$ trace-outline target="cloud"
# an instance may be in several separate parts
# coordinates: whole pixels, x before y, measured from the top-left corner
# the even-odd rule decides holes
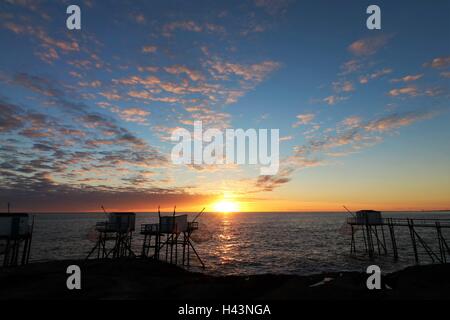
[[[364,122],[359,116],[352,116],[345,119],[337,125],[336,129],[325,130],[323,135],[309,139],[306,144],[295,146],[291,164],[295,168],[297,164],[302,169],[305,165],[314,166],[324,164],[326,157],[340,157],[357,152],[361,150],[375,145],[383,141],[383,135],[389,132],[412,124],[418,121],[432,118],[442,111],[437,110],[419,110],[402,113],[394,113]]]
[[[435,58],[430,62],[425,63],[424,66],[426,67],[430,67],[438,69],[443,68],[450,66],[450,56],[441,56],[443,57],[439,57]]]
[[[389,91],[389,95],[393,97],[396,97],[402,95],[416,96],[418,95],[418,91],[417,88],[413,87],[402,87],[404,88],[393,89]]]
[[[363,66],[363,64],[360,60],[354,59],[353,59],[346,62],[341,65],[342,75],[347,75],[355,72],[360,70]]]
[[[266,76],[281,66],[278,62],[268,60],[262,62],[249,65],[216,61],[211,63],[211,67],[210,70],[213,75],[221,75],[230,76],[230,75],[242,77],[244,80],[254,81],[258,83],[264,80]]]
[[[23,123],[23,117],[21,114],[21,108],[17,106],[10,104],[5,101],[0,101],[0,132],[2,133],[11,131],[22,127]]]
[[[120,100],[121,98],[121,96],[114,90],[115,91],[105,92],[99,92],[99,96],[100,95],[108,99],[109,100]]]
[[[349,98],[345,97],[335,95],[331,95],[327,97],[322,100],[327,103],[329,105],[333,105],[341,101],[348,99]]]
[[[332,83],[333,87],[333,90],[338,93],[341,92],[350,92],[355,90],[353,85],[352,82],[344,80],[340,80],[342,81],[336,81]]]
[[[142,124],[146,124],[147,122],[147,118],[150,114],[150,112],[140,108],[135,107],[133,108],[128,108],[120,110],[117,112],[122,120],[129,122],[133,122]]]
[[[293,136],[289,135],[290,136],[286,136],[280,137],[280,139],[278,140],[283,141],[289,141],[293,139]]]
[[[0,187],[0,203],[11,202],[17,211],[38,212],[70,212],[77,211],[85,212],[100,211],[103,204],[109,211],[146,211],[157,209],[159,205],[164,211],[176,204],[179,208],[197,206],[201,207],[206,203],[210,203],[217,197],[214,195],[196,194],[182,188],[162,188],[154,185],[154,181],[145,179],[147,186],[151,181],[152,187],[141,188],[145,183],[140,183],[138,187],[132,187],[133,180],[129,179],[129,185],[125,187],[95,187],[87,185],[76,187],[68,185],[58,185],[53,183],[50,177],[43,175],[38,175],[27,179],[18,179],[18,183],[12,188]]]
[[[91,112],[88,106],[78,102],[74,103],[67,96],[71,93],[66,90],[64,92],[48,79],[31,75],[25,73],[15,74],[12,80],[7,80],[7,82],[24,87],[33,91],[41,94],[49,99],[59,108],[59,110],[69,116],[68,120],[93,131],[85,135],[91,139],[87,141],[80,140],[76,142],[82,145],[84,144],[89,147],[93,145],[108,145],[110,140],[118,145],[129,146],[133,148],[144,149],[151,149],[143,140],[135,136],[126,129],[117,124],[114,120],[106,116]],[[65,124],[42,114],[34,112],[28,112],[25,118],[31,125],[23,129],[22,134],[30,138],[49,138],[53,136],[58,139],[55,135],[55,130],[59,131]],[[132,109],[120,114],[124,117],[129,120],[141,121],[138,116],[143,116],[143,111],[139,111],[135,109]],[[64,131],[65,134],[71,131]],[[109,139],[104,139],[105,135]]]
[[[215,56],[212,60],[205,61],[200,65],[208,72],[202,72],[180,64],[173,65],[161,68],[168,74],[160,76],[160,78],[153,75],[144,78],[139,75],[130,75],[124,78],[112,80],[114,84],[133,86],[134,88],[128,91],[128,96],[138,99],[172,103],[178,103],[184,105],[189,103],[189,101],[195,100],[204,104],[218,105],[230,104],[234,103],[248,91],[254,89],[256,85],[263,81],[275,70],[280,67],[278,63],[270,60],[252,64],[242,64],[225,62]],[[115,98],[120,98],[114,90],[113,92],[101,92],[100,94],[111,100]],[[167,75],[174,75],[173,80]],[[186,75],[186,77],[179,78],[180,75]]]
[[[200,32],[202,31],[202,27],[195,22],[191,20],[188,20],[184,21],[175,21],[164,25],[163,27],[163,31],[165,35],[171,35],[172,32],[176,30],[182,30],[194,32]]]
[[[97,88],[101,86],[102,85],[101,81],[97,80],[89,82],[78,82],[78,84],[80,87],[84,87]]]
[[[198,23],[192,20],[181,20],[179,21],[174,21],[163,25],[162,30],[162,34],[167,37],[173,36],[173,33],[179,30],[198,33],[202,32],[215,33],[225,33],[225,27],[212,23],[207,22],[203,24]]]
[[[394,83],[401,82],[410,82],[415,81],[423,77],[423,74],[419,74],[415,75],[407,75],[401,78],[393,79],[390,81]]]
[[[204,77],[198,72],[190,69],[185,66],[179,65],[173,65],[175,66],[166,67],[163,69],[167,72],[171,74],[175,74],[177,75],[181,74],[185,74],[193,81],[205,80],[204,79]]]
[[[152,66],[138,66],[137,68],[139,72],[147,72],[154,73],[158,72],[159,68],[160,67]]]
[[[142,52],[145,53],[155,53],[157,51],[157,47],[155,46],[146,46],[142,47]]]
[[[284,184],[288,183],[292,179],[287,175],[289,174],[276,174],[278,175],[264,176],[260,176],[257,178],[256,185],[255,185],[258,190],[259,191],[270,192]]]
[[[139,76],[128,76],[130,77],[119,79],[113,79],[112,81],[115,83],[126,85],[141,85],[147,88],[154,88],[158,85],[161,84],[161,80],[158,77],[154,76],[149,76],[145,78],[143,78]]]
[[[138,91],[132,90],[128,92],[128,96],[138,99],[156,101],[167,103],[174,103],[179,102],[179,99],[174,97],[157,97],[153,96],[149,91],[142,90],[144,91]]]
[[[48,97],[57,97],[62,95],[62,92],[54,87],[48,79],[36,76],[30,75],[26,73],[16,73],[12,79],[6,82],[22,86],[36,93],[44,95]]]
[[[380,36],[376,36],[368,38],[358,40],[352,43],[348,48],[351,53],[357,56],[367,56],[375,54],[376,52],[387,44],[389,37],[382,35]]]
[[[79,52],[80,48],[78,42],[71,40],[64,40],[56,39],[50,36],[43,28],[39,27],[33,27],[30,25],[20,25],[13,22],[7,21],[3,23],[3,27],[19,35],[28,35],[33,37],[39,41],[40,47],[43,51],[36,52],[37,56],[41,58],[44,62],[52,63],[52,61],[56,60],[60,57],[59,53],[63,53],[65,54],[73,52]]]
[[[295,117],[299,120],[291,126],[295,127],[293,128],[310,123],[315,117],[315,115],[313,114],[300,114]]]
[[[141,13],[133,13],[129,15],[132,19],[134,21],[139,24],[144,25],[146,24],[146,20],[145,16]]]
[[[364,127],[365,130],[371,132],[377,131],[380,132],[384,132],[399,128],[405,126],[409,125],[420,120],[429,119],[433,117],[438,113],[435,111],[429,111],[423,112],[412,112],[400,114],[394,114],[383,117],[379,119],[368,122]]]
[[[274,15],[286,12],[289,5],[292,1],[290,0],[254,0],[254,3],[256,7],[262,8],[268,13],[272,15]]]
[[[369,80],[373,80],[384,76],[385,75],[390,74],[393,70],[389,68],[386,68],[382,69],[370,74],[362,76],[358,79],[361,84],[365,84],[369,82]]]
[[[342,123],[345,127],[350,128],[358,127],[361,123],[361,118],[357,116],[352,116],[343,120]]]

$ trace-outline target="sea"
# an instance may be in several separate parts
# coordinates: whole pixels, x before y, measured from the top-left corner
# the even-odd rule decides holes
[[[195,232],[193,245],[206,266],[204,270],[195,266],[200,264],[191,254],[192,270],[215,275],[285,274],[298,274],[302,275],[326,272],[358,271],[363,273],[369,265],[378,265],[383,272],[391,272],[415,264],[410,232],[408,228],[400,227],[396,229],[396,233],[399,256],[398,262],[393,259],[388,229],[384,229],[388,254],[369,259],[364,252],[364,244],[361,231],[356,233],[357,254],[350,254],[351,235],[346,226],[347,213],[316,212],[312,213],[248,213],[205,213],[198,218],[199,230]],[[102,213],[40,213],[34,215],[34,229],[30,261],[35,262],[68,259],[84,259],[95,244],[95,222],[106,221],[106,216]],[[139,233],[141,224],[154,223],[158,221],[158,213],[138,213],[136,219],[136,231],[133,237],[132,247],[134,252],[139,255],[142,249],[142,237]],[[382,217],[450,219],[450,212],[384,212]],[[437,234],[434,228],[416,229],[422,240],[438,252]],[[418,246],[420,263],[426,264],[432,262],[423,247]],[[450,245],[450,229],[443,229],[444,235]],[[189,213],[191,220],[196,213]]]

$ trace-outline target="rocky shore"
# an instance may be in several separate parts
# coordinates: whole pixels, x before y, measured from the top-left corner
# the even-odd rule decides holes
[[[367,273],[360,272],[325,273],[305,276],[291,275],[218,276],[213,276],[188,271],[175,266],[148,260],[135,259],[131,260],[56,261],[30,264],[26,266],[9,269],[0,269],[0,299],[141,299],[191,301],[255,300],[265,301],[276,300],[341,300],[356,299],[360,300],[371,299],[389,300],[396,299],[450,299],[450,264],[440,265],[415,266],[393,273],[382,276],[382,290],[368,290],[366,286]],[[66,286],[67,277],[66,270],[68,266],[76,264],[81,267],[81,290],[68,290]]]

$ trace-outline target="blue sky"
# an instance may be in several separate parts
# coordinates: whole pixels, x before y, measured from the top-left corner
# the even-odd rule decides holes
[[[0,4],[0,40],[4,49],[0,53],[0,118],[2,202],[20,203],[23,210],[58,211],[97,210],[103,201],[115,209],[149,210],[160,204],[168,207],[175,203],[187,210],[210,205],[224,197],[240,203],[241,210],[339,210],[342,203],[358,208],[370,207],[384,210],[439,209],[450,207],[449,139],[450,19],[450,1],[378,1],[382,14],[382,30],[367,30],[366,23],[368,1],[305,1],[283,0],[212,1],[78,1],[82,14],[82,30],[68,31],[65,24],[67,1],[2,0]],[[217,128],[279,128],[281,138],[281,168],[276,176],[259,176],[257,166],[175,166],[170,161],[170,134],[177,126],[192,130],[193,120],[202,120],[205,126]]]

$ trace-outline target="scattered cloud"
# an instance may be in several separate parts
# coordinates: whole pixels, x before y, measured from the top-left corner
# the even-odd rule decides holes
[[[372,132],[374,131],[383,132],[388,131],[409,125],[420,120],[429,119],[433,117],[438,113],[435,111],[427,111],[425,112],[421,111],[418,112],[411,112],[400,114],[392,114],[369,122],[364,126],[364,130]]]
[[[372,80],[382,77],[385,75],[390,74],[393,70],[389,68],[386,68],[382,69],[370,74],[362,76],[358,79],[361,84],[365,84]]]
[[[416,87],[402,87],[404,88],[393,89],[389,91],[389,95],[393,97],[402,96],[400,95],[416,96],[418,95],[418,91]]]
[[[341,92],[350,92],[355,90],[353,83],[347,80],[342,80],[340,81],[336,81],[332,83],[333,89],[334,91],[338,93]]]
[[[362,119],[360,117],[356,116],[352,116],[343,120],[342,123],[346,128],[351,128],[358,127],[361,123]]]
[[[185,31],[199,33],[203,32],[214,33],[225,33],[225,28],[222,26],[216,24],[210,23],[201,24],[196,22],[192,20],[181,20],[179,21],[174,21],[163,25],[162,30],[164,36],[169,37],[173,36],[173,33],[177,31]]]
[[[157,47],[155,46],[146,46],[142,47],[142,52],[145,53],[155,53],[157,51]]]
[[[261,176],[259,176],[256,181],[255,186],[256,187],[258,191],[270,192],[274,190],[274,189],[283,185],[287,183],[291,180],[290,176],[293,171],[294,170],[290,168],[288,169],[280,170],[280,172],[276,175],[267,176],[269,175]]]
[[[254,0],[255,6],[261,8],[262,8],[268,13],[272,15],[280,14],[286,12],[288,7],[292,1],[293,0]]]
[[[441,56],[443,57],[439,57],[435,58],[430,62],[425,63],[424,66],[438,69],[445,68],[450,66],[450,56]]]
[[[407,75],[401,78],[392,79],[391,82],[395,83],[402,82],[410,82],[415,81],[423,77],[423,74],[418,74],[416,75]]]
[[[165,71],[171,74],[175,74],[177,75],[181,74],[185,74],[193,81],[205,80],[204,79],[204,77],[198,72],[194,70],[192,70],[185,66],[179,65],[172,65],[174,66],[166,67],[164,69]]]
[[[354,59],[347,61],[341,65],[342,75],[347,75],[358,71],[363,68],[363,64],[360,60]]]
[[[144,25],[145,25],[147,21],[145,17],[142,13],[133,13],[129,15],[132,19],[134,21],[139,24]]]
[[[300,127],[298,126],[309,124],[315,117],[315,115],[311,113],[309,114],[300,114],[296,116],[296,117],[298,121],[291,126],[293,127]]]
[[[117,112],[122,120],[129,122],[134,122],[142,124],[144,124],[148,123],[147,118],[150,114],[150,112],[146,110],[139,108],[135,107],[133,108],[129,108],[118,110],[117,111]]]
[[[214,75],[227,77],[232,75],[241,77],[246,80],[254,81],[258,83],[264,80],[265,77],[272,72],[280,67],[280,64],[274,61],[266,61],[249,65],[216,61],[211,63],[210,71]]]
[[[323,99],[324,103],[325,102],[329,105],[334,105],[339,102],[342,101],[349,99],[346,97],[334,95],[331,95]]]
[[[367,56],[375,54],[376,52],[387,44],[389,37],[384,35],[376,36],[358,40],[352,43],[348,48],[351,53],[357,56]]]

